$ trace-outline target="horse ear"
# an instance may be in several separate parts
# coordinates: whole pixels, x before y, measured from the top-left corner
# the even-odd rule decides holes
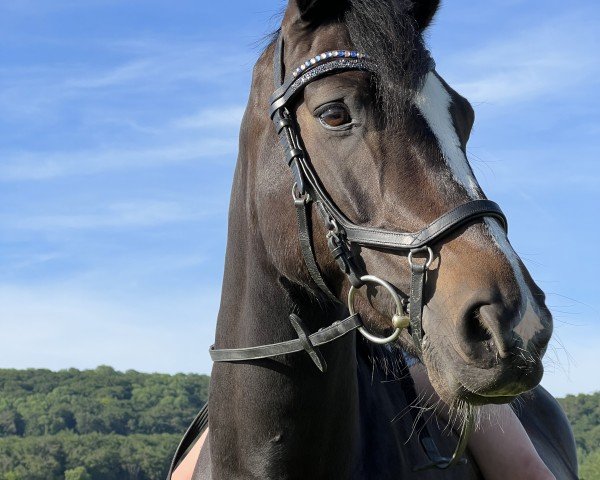
[[[302,20],[309,22],[322,21],[338,15],[343,12],[343,10],[347,3],[347,0],[294,0],[297,5]]]
[[[420,31],[424,31],[430,24],[440,5],[440,0],[414,0],[413,2],[412,13]]]

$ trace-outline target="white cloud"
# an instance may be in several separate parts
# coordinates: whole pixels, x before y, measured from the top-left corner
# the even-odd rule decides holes
[[[40,62],[23,65],[9,65],[0,69],[0,105],[4,121],[21,121],[25,119],[35,123],[61,115],[61,108],[70,109],[77,102],[84,102],[86,109],[95,104],[103,105],[116,99],[144,98],[151,105],[156,98],[163,100],[158,109],[168,98],[187,95],[205,90],[214,91],[215,86],[243,92],[247,81],[252,55],[220,46],[220,55],[214,56],[216,45],[197,39],[160,42],[142,39],[126,40],[109,40],[95,46],[94,41],[88,41],[110,59],[102,63],[88,63],[74,60],[49,63]],[[207,58],[211,58],[210,69],[205,67]],[[119,110],[118,105],[112,108]]]
[[[185,206],[177,202],[157,201],[148,200],[141,202],[134,202],[118,203],[110,205],[103,211],[99,212],[79,214],[64,214],[29,216],[21,215],[2,219],[3,228],[37,231],[44,231],[57,229],[64,230],[78,230],[124,228],[138,228],[159,226],[171,223],[200,219],[206,213],[201,210],[192,209],[191,205]]]
[[[0,325],[4,345],[0,353],[0,364],[6,368],[92,368],[101,364],[108,364],[123,370],[132,368],[144,371],[157,371],[173,373],[180,371],[211,372],[208,348],[212,342],[219,296],[217,291],[206,289],[202,291],[176,294],[172,292],[166,297],[149,296],[143,300],[145,309],[131,301],[124,306],[114,299],[104,298],[70,286],[37,286],[20,287],[0,285]]]
[[[479,48],[442,58],[440,62],[440,70],[460,93],[475,102],[509,103],[534,100],[547,95],[563,96],[570,93],[570,89],[587,81],[593,81],[600,72],[600,67],[595,60],[595,53],[599,45],[597,37],[593,34],[594,28],[578,28],[585,13],[584,11],[553,19],[540,26],[533,26],[527,30],[514,32],[511,37],[503,36]]]
[[[242,106],[225,106],[218,108],[212,108],[204,109],[193,115],[176,120],[173,124],[175,127],[195,129],[210,127],[210,128],[223,127],[238,127],[241,123],[245,108]]]
[[[122,65],[110,68],[104,71],[97,71],[90,75],[83,75],[73,78],[66,78],[60,87],[75,90],[80,89],[93,89],[123,86],[140,80],[141,78],[157,72],[158,65],[157,65],[149,59],[133,61]],[[164,81],[164,76],[159,78]]]
[[[519,190],[535,191],[546,195],[556,193],[554,189],[558,188],[562,191],[571,191],[576,192],[578,197],[587,192],[600,192],[600,165],[597,160],[598,155],[593,147],[589,148],[585,145],[548,145],[542,144],[538,146],[515,148],[496,148],[492,151],[485,151],[486,162],[472,161],[473,166],[482,180],[482,184],[488,184],[489,188],[497,192],[512,192]]]
[[[29,252],[26,254],[18,254],[6,255],[3,259],[3,268],[7,269],[12,272],[48,263],[61,259],[64,255],[58,252]]]
[[[144,147],[128,149],[95,149],[88,151],[42,152],[29,152],[18,154],[10,154],[4,153],[0,166],[0,181],[44,180],[74,175],[88,175],[141,168],[152,168],[165,165],[173,165],[226,155],[232,156],[236,153],[238,146],[237,138],[205,138],[192,143],[165,146],[153,148]]]
[[[206,90],[216,91],[212,83],[219,83],[220,89],[236,87],[245,96],[240,70],[248,58],[236,53],[224,52],[213,60],[210,69],[203,68],[203,60],[215,50],[209,43],[198,41],[161,43],[141,40],[102,44],[103,51],[120,48],[118,60],[108,65],[69,63],[57,65],[31,65],[3,68],[0,77],[0,109],[3,113],[2,121],[12,126],[12,130],[35,135],[65,137],[63,152],[46,147],[42,152],[33,151],[26,145],[11,143],[0,152],[0,181],[39,180],[176,164],[226,155],[233,157],[238,148],[237,131],[245,107],[236,104],[220,108],[211,107],[204,98],[194,96],[193,101],[205,107],[198,111],[193,103],[182,104],[181,98]],[[67,147],[73,136],[83,140],[89,147],[76,149]],[[127,140],[128,146],[116,146],[115,138]],[[198,129],[208,130],[218,126],[218,131],[197,133]],[[59,142],[51,138],[53,146]],[[122,56],[131,57],[123,62]]]
[[[86,0],[85,4],[77,0],[54,0],[51,2],[41,2],[37,0],[12,0],[9,2],[4,2],[0,3],[0,11],[16,12],[20,14],[39,15],[47,13],[47,12],[65,8],[84,7],[88,8],[92,6],[101,5],[106,5],[112,3],[119,3],[118,0]]]

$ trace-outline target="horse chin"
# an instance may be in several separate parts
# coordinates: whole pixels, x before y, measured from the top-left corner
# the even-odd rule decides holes
[[[466,364],[459,356],[447,351],[442,352],[430,345],[423,351],[423,360],[428,372],[429,379],[436,392],[447,405],[457,405],[465,402],[473,405],[498,404],[508,404],[524,393],[536,387],[541,380],[543,373],[543,367],[541,361],[531,364],[524,365],[514,359],[503,361],[493,368],[481,368],[481,366]]]

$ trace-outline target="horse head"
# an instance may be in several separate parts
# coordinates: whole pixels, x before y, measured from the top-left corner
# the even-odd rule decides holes
[[[353,224],[393,231],[416,232],[448,211],[485,196],[467,160],[466,149],[475,114],[469,102],[450,87],[433,68],[422,38],[440,3],[434,0],[379,2],[372,0],[290,0],[282,24],[284,72],[288,77],[296,68],[320,53],[352,48],[365,53],[374,61],[374,72],[351,70],[311,80],[289,108],[308,160],[332,201]],[[472,404],[505,403],[538,384],[543,373],[542,360],[552,331],[552,321],[544,296],[513,249],[500,222],[495,217],[474,218],[431,244],[433,256],[423,291],[422,352],[417,348],[406,330],[398,339],[404,350],[421,356],[435,390],[449,404],[464,400]],[[267,115],[274,71],[270,61],[276,52],[273,44],[254,68],[254,88],[242,131],[243,156],[256,159],[243,166],[248,217],[270,263],[282,282],[317,298],[327,308],[328,301],[312,281],[300,252],[290,193],[294,181],[282,157],[282,151]],[[409,297],[411,274],[406,252],[355,245],[348,244],[359,271],[387,280],[405,298]],[[358,290],[355,306],[368,330],[383,337],[394,329],[389,317],[394,305],[384,290],[371,287]],[[330,254],[327,244],[327,226],[315,219],[310,229],[316,260],[325,281],[340,301],[344,302],[352,285]]]

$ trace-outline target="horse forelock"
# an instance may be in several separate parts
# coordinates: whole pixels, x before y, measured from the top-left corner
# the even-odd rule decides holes
[[[333,24],[336,28],[344,29],[344,36],[350,37],[350,44],[343,46],[347,48],[352,47],[367,54],[376,60],[373,82],[374,89],[384,118],[389,122],[394,123],[403,120],[406,107],[411,104],[415,96],[421,89],[427,74],[431,68],[431,59],[423,37],[421,28],[411,13],[413,1],[401,0],[390,2],[382,2],[378,0],[348,0],[344,9],[334,18],[323,18],[321,26],[330,28]],[[310,47],[318,47],[318,42],[314,42],[319,26],[308,29],[300,28],[304,38],[293,38],[295,45],[306,45],[305,59],[319,51],[310,52]],[[263,53],[270,51],[274,45],[282,29],[279,28],[265,37],[268,43]],[[287,64],[288,69],[294,67]]]
[[[350,0],[350,6],[343,17],[352,42],[356,48],[368,54],[376,60],[375,74],[373,78],[378,101],[387,122],[395,123],[402,120],[406,111],[406,106],[412,103],[414,96],[420,91],[427,73],[430,69],[431,61],[422,35],[414,18],[409,12],[412,2],[403,1],[393,2],[383,2],[376,0]]]

